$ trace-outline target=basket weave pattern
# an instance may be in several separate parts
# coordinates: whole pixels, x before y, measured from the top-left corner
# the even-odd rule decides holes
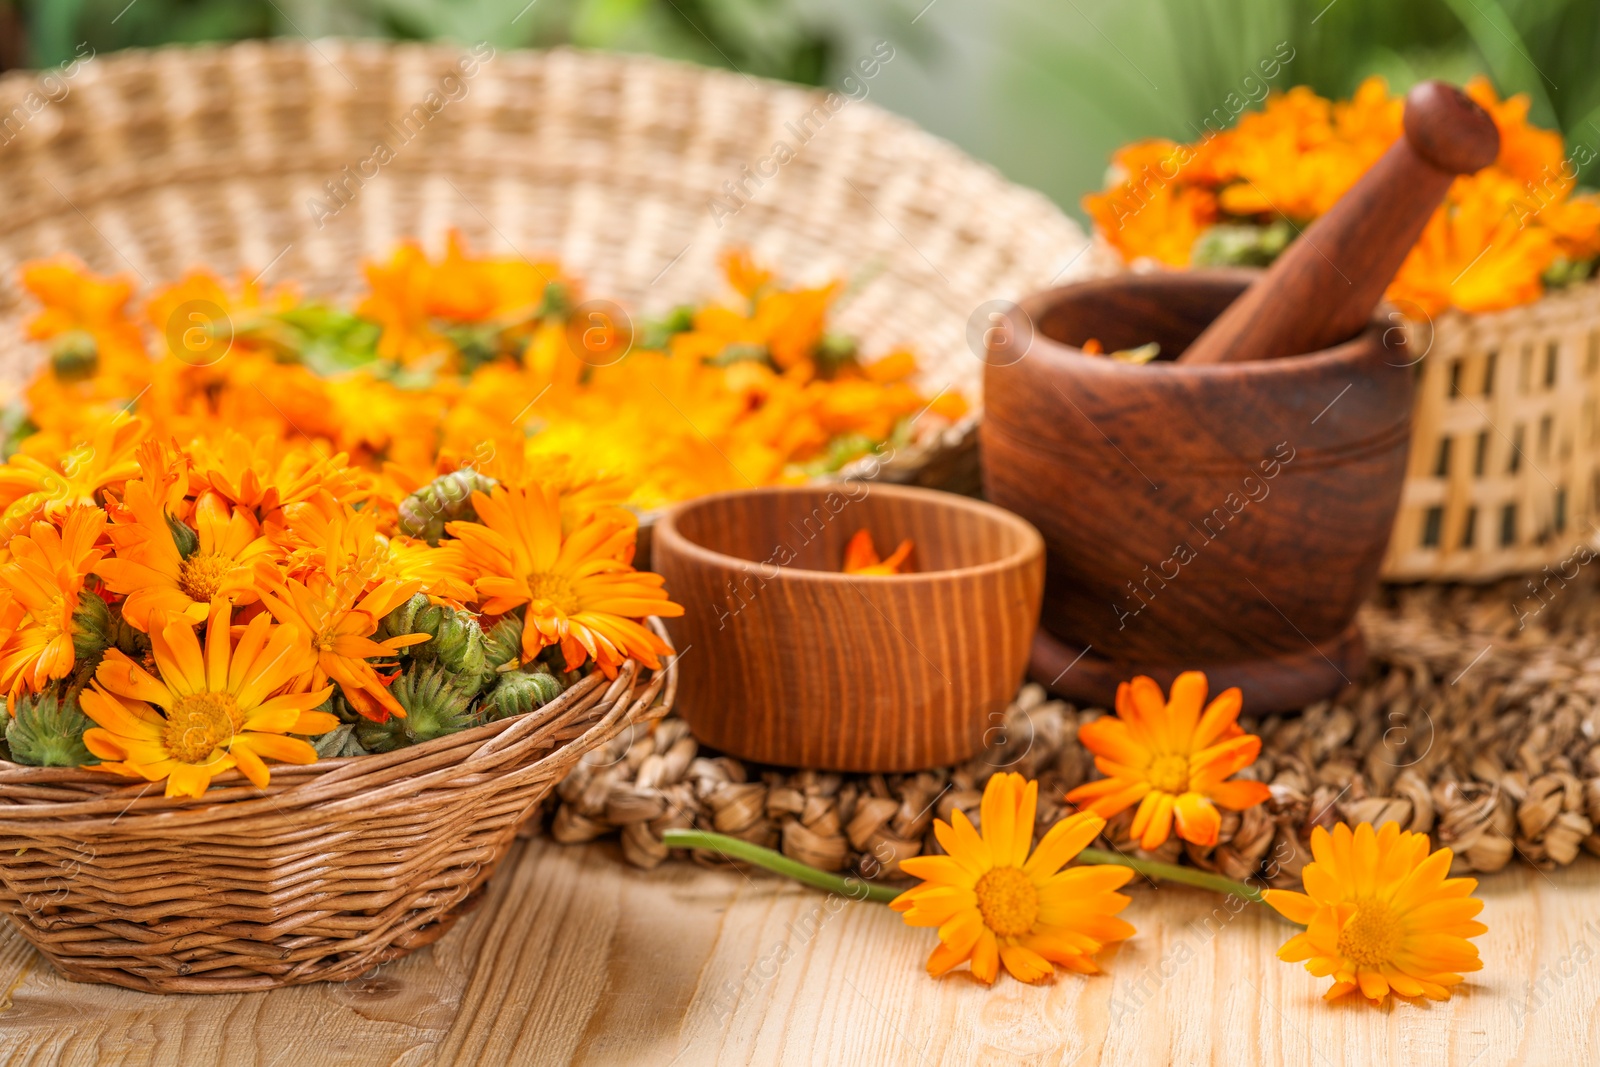
[[[158,784],[132,785],[103,771],[0,766],[0,905],[19,929],[66,977],[154,992],[230,993],[352,978],[439,938],[470,905],[536,804],[581,758],[626,728],[667,713],[675,691],[675,671],[648,672],[630,661],[611,683],[593,673],[540,710],[386,754],[274,767],[269,788],[258,791],[233,770],[216,779],[203,802],[165,799]]]
[[[585,292],[647,315],[720,293],[718,253],[741,244],[800,283],[840,277],[860,282],[834,321],[874,356],[905,344],[918,353],[925,396],[950,388],[978,400],[982,366],[967,335],[967,318],[984,302],[1111,269],[1108,256],[1041,194],[1012,185],[989,167],[866,101],[827,111],[825,93],[662,60],[566,51],[496,53],[463,80],[456,66],[465,49],[321,40],[316,47],[280,42],[122,53],[84,63],[65,98],[41,111],[9,146],[0,185],[8,210],[0,219],[0,375],[18,381],[41,357],[18,330],[31,307],[17,285],[18,264],[71,251],[100,271],[134,273],[156,286],[195,266],[301,282],[308,292],[351,299],[364,285],[355,264],[413,236],[435,245],[454,226],[476,249],[497,255],[554,256],[584,283]],[[332,217],[311,210],[312,201],[335,206],[327,186],[369,158],[381,139],[394,154]],[[407,144],[394,130],[449,75],[463,86]],[[19,104],[37,87],[30,75],[0,77],[0,114]],[[744,174],[767,160],[781,139],[795,156],[759,183]],[[730,215],[727,183],[741,182],[749,197]],[[890,474],[928,457],[895,456]],[[973,417],[950,434],[971,437]]]
[[[1412,344],[1422,357],[1407,481],[1383,573],[1389,579],[1487,579],[1559,565],[1596,534],[1595,516],[1600,513],[1600,425],[1596,416],[1600,391],[1600,282],[1589,282],[1504,312],[1471,315],[1449,312],[1432,325],[1412,326]]]

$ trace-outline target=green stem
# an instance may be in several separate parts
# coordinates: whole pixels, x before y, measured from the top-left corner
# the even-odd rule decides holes
[[[838,893],[849,898],[887,904],[901,894],[902,889],[871,884],[855,876],[841,876],[823,871],[791,859],[778,852],[731,836],[710,832],[682,829],[668,829],[663,835],[663,843],[669,847],[698,849],[716,852],[728,858],[742,860],[817,888]]]
[[[1176,882],[1245,899],[1257,904],[1266,905],[1260,890],[1217,874],[1166,862],[1141,859],[1093,848],[1085,848],[1077,855],[1078,862],[1124,866],[1150,878]]]
[[[820,870],[787,857],[776,851],[728,835],[689,829],[669,829],[663,835],[663,843],[671,848],[701,849],[718,853],[727,858],[741,860],[818,888],[856,899],[888,904],[904,890],[869,883],[853,875],[842,876]],[[1150,878],[1176,882],[1235,896],[1260,904],[1265,903],[1259,890],[1220,875],[1165,862],[1141,859],[1087,847],[1077,856],[1080,862],[1128,867]]]

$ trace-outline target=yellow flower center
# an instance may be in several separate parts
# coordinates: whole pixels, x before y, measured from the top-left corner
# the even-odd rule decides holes
[[[1020,936],[1030,932],[1037,917],[1039,906],[1037,889],[1029,876],[1019,868],[1007,866],[993,868],[979,879],[975,887],[978,908],[986,926],[996,934],[1002,936]]]
[[[1189,762],[1185,756],[1170,755],[1157,758],[1149,769],[1147,777],[1152,788],[1158,791],[1176,795],[1186,792],[1188,788]]]
[[[1338,935],[1337,949],[1341,956],[1360,967],[1373,969],[1392,961],[1400,945],[1402,930],[1400,918],[1386,902],[1373,898],[1362,898],[1355,901],[1356,911]]]
[[[30,616],[42,633],[41,645],[63,633],[64,595],[56,594],[51,599],[47,607],[41,612],[30,612]]]
[[[218,553],[196,552],[180,564],[178,584],[180,590],[194,602],[208,603],[215,598],[225,580],[236,565],[235,561]]]
[[[164,738],[165,746],[171,757],[184,763],[199,764],[209,762],[216,749],[230,744],[242,723],[242,717],[232,696],[226,693],[202,692],[181,697],[168,712]]]
[[[580,609],[575,585],[569,575],[555,572],[535,572],[528,575],[527,581],[531,599],[536,602],[543,601],[567,616],[575,613]]]

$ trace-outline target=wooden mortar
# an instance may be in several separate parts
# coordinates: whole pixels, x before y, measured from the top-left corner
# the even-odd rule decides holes
[[[1167,685],[1183,669],[1205,669],[1214,690],[1239,685],[1252,713],[1297,709],[1352,682],[1365,657],[1355,613],[1375,584],[1402,489],[1410,436],[1412,381],[1401,328],[1372,318],[1378,301],[1455,178],[1493,163],[1500,141],[1493,119],[1458,88],[1435,80],[1414,86],[1404,102],[1403,136],[1266,271],[1124,276],[1037,294],[1012,311],[1009,329],[993,331],[985,375],[986,415],[980,437],[987,495],[1032,521],[1047,539],[1048,561],[1043,617],[1031,664],[1033,677],[1071,698],[1109,704],[1120,681],[1145,673]],[[1109,353],[1158,341],[1163,362],[1135,366],[1078,350],[1092,337]],[[1032,334],[1033,345],[1016,360],[1014,341]]]
[[[1031,676],[1069,699],[1109,705],[1119,681],[1149,674],[1165,685],[1186,668],[1206,670],[1214,691],[1239,684],[1252,713],[1294,709],[1328,695],[1356,677],[1365,658],[1355,612],[1374,585],[1399,500],[1410,437],[1412,378],[1399,330],[1377,318],[1354,340],[1299,358],[1189,365],[1171,362],[1242,292],[1258,271],[1119,275],[1026,297],[1012,318],[1031,321],[1034,337],[1025,359],[986,367],[982,460],[987,497],[1033,522],[1047,540],[1047,572],[1042,620],[1031,663]],[[1148,365],[1125,364],[1078,350],[1092,336],[1111,351],[1158,341],[1163,359]]]

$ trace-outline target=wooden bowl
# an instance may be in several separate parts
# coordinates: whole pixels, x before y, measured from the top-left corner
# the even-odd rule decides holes
[[[1113,698],[1117,682],[1143,672],[1166,684],[1182,669],[1206,669],[1214,690],[1240,684],[1250,712],[1295,709],[1330,694],[1357,676],[1364,654],[1354,616],[1374,587],[1399,501],[1408,451],[1413,377],[1398,330],[1379,320],[1346,344],[1316,353],[1273,360],[1193,366],[1169,362],[1253,279],[1254,271],[1131,274],[1056,289],[1024,299],[1012,325],[1033,335],[1023,358],[990,355],[981,448],[987,496],[1037,525],[1048,544],[1047,583],[1033,676],[1067,698],[1104,704]],[[1163,360],[1139,366],[1083,354],[1077,347],[1093,336],[1110,352],[1157,340]]]
[[[764,488],[708,496],[678,505],[656,524],[652,563],[686,613],[668,624],[680,656],[678,709],[703,742],[736,756],[765,763],[857,772],[895,772],[956,763],[979,752],[986,730],[998,725],[1024,674],[1039,611],[1044,570],[1044,541],[1029,523],[991,504],[942,492],[876,483],[848,482],[830,486]],[[868,529],[884,554],[906,537],[915,542],[911,573],[877,578],[840,574],[846,542],[860,529]]]

